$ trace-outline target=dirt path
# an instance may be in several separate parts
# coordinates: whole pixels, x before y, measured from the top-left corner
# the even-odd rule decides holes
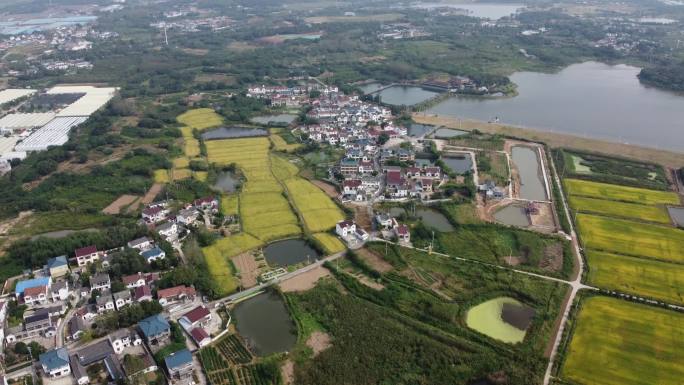
[[[103,213],[112,215],[119,214],[123,208],[133,204],[137,200],[141,197],[134,195],[130,195],[124,194],[119,197],[109,205],[102,210]]]
[[[312,349],[314,357],[331,346],[331,339],[330,335],[324,332],[318,331],[314,331],[306,341],[306,345]]]
[[[330,276],[330,272],[321,265],[311,270],[296,276],[280,283],[281,290],[284,292],[293,292],[309,290],[315,286],[319,279]]]
[[[684,166],[684,153],[680,153],[650,148],[611,142],[559,133],[549,132],[499,124],[494,124],[472,120],[460,120],[455,118],[419,113],[414,113],[413,118],[416,123],[427,124],[470,130],[477,129],[483,132],[496,133],[543,142],[553,147],[561,147],[592,151],[609,154],[615,154],[639,160],[658,163],[667,166],[678,168]]]
[[[241,284],[243,288],[248,288],[256,286],[257,282],[258,268],[257,262],[252,254],[248,252],[249,253],[243,253],[231,259],[233,263],[240,274],[240,278]]]
[[[284,384],[289,385],[294,383],[294,363],[291,359],[287,359],[283,364],[281,367],[281,372]]]
[[[150,188],[142,199],[141,202],[143,205],[147,205],[153,202],[155,198],[162,190],[164,186],[163,184],[155,183]]]

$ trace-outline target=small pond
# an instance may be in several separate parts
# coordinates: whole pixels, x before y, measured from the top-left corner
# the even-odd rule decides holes
[[[426,158],[415,158],[415,165],[419,167],[423,167],[434,166],[434,162],[430,159]]]
[[[302,239],[288,239],[285,240],[274,242],[265,247],[263,251],[266,260],[271,267],[279,266],[283,267],[309,261],[312,262],[321,256],[319,253]]]
[[[298,116],[291,114],[278,114],[276,115],[271,115],[259,116],[251,118],[250,121],[254,123],[267,125],[268,124],[280,124],[278,125],[288,124],[292,123],[296,118]]]
[[[539,156],[537,151],[528,147],[516,146],[512,148],[512,161],[517,167],[520,180],[520,190],[519,194],[521,198],[525,199],[543,201],[547,199],[546,189],[542,174]]]
[[[391,207],[389,210],[390,215],[394,217],[398,217],[406,214],[406,210],[404,208],[400,207]]]
[[[439,212],[435,210],[429,209],[416,209],[416,215],[422,220],[425,225],[434,229],[440,232],[449,232],[454,230],[454,228],[445,216]]]
[[[438,92],[428,90],[415,86],[392,86],[379,92],[380,100],[383,103],[396,106],[406,105],[407,106],[412,106],[428,100],[438,95]]]
[[[494,218],[499,222],[508,225],[520,227],[529,227],[531,224],[530,220],[526,212],[525,208],[515,205],[509,205],[499,210],[494,214]]]
[[[507,297],[498,297],[475,306],[468,310],[466,317],[466,323],[468,327],[492,338],[508,343],[518,343],[523,341],[526,335],[526,331],[530,325],[535,314],[535,310],[528,306],[513,298]]]
[[[201,135],[204,140],[237,138],[248,137],[266,136],[269,134],[266,130],[258,128],[238,127],[222,127],[207,131],[201,134]]]
[[[673,221],[677,226],[684,227],[684,207],[668,207],[668,210],[669,214]]]
[[[468,133],[465,131],[460,130],[445,128],[440,128],[436,130],[432,136],[436,138],[443,139],[448,139],[456,137],[461,136]]]
[[[419,137],[425,134],[434,128],[434,126],[414,123],[408,127],[408,135],[412,137]]]
[[[213,186],[214,188],[226,193],[232,193],[236,191],[240,183],[240,181],[232,172],[224,171],[218,174],[215,184]]]
[[[461,155],[451,154],[441,157],[442,162],[447,166],[454,172],[458,174],[463,174],[469,171],[472,171],[473,163],[471,155],[467,153]]]
[[[281,297],[275,293],[264,293],[240,303],[232,310],[232,316],[235,321],[237,331],[246,341],[249,348],[258,356],[265,356],[275,353],[285,352],[293,347],[297,339],[295,326]]]

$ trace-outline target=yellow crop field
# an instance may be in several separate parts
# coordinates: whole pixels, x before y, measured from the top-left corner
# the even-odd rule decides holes
[[[670,218],[666,209],[664,206],[647,205],[608,200],[571,195],[569,197],[569,203],[572,208],[580,212],[592,213],[601,215],[641,220],[666,224],[670,224]]]
[[[677,312],[613,298],[596,296],[585,299],[582,303],[576,322],[576,327],[563,364],[560,377],[578,384],[627,385],[680,385],[684,376],[684,333],[681,326],[684,325],[684,314]]]
[[[202,130],[212,127],[215,127],[223,124],[223,118],[212,109],[208,108],[201,108],[190,110],[178,116],[177,121],[191,128]]]
[[[303,146],[299,143],[294,143],[290,144],[285,141],[281,136],[277,135],[270,135],[269,137],[274,146],[275,150],[279,151],[288,152],[292,152]]]
[[[219,296],[225,296],[235,292],[238,286],[238,281],[234,274],[231,264],[228,262],[228,258],[224,256],[218,248],[209,247],[203,249],[204,258],[210,275],[216,287]]]
[[[312,232],[324,232],[334,227],[336,223],[344,218],[344,214],[326,194],[316,186],[305,180],[300,178],[284,180],[288,193],[294,204],[303,217],[304,223],[308,230]]]
[[[189,167],[189,164],[190,160],[186,157],[181,157],[173,159],[172,163],[174,168],[179,168],[177,169],[185,168]]]
[[[219,239],[211,246],[202,249],[206,256],[206,250],[216,249],[226,259],[242,253],[259,247],[263,245],[263,242],[251,235],[246,233],[240,233]]]
[[[604,252],[589,250],[586,254],[589,267],[588,280],[590,284],[602,288],[620,291],[636,295],[649,297],[673,303],[684,304],[684,265],[670,263],[649,259],[625,256]]]
[[[193,171],[192,175],[194,179],[198,180],[199,181],[206,181],[206,180],[208,176],[208,172],[204,171]]]
[[[568,194],[573,195],[620,201],[637,203],[649,205],[662,204],[679,204],[680,200],[677,194],[672,192],[653,190],[602,183],[588,181],[575,179],[565,179],[565,186]]]
[[[337,253],[345,250],[346,246],[335,236],[331,234],[327,233],[317,233],[313,234],[313,238],[320,244],[328,255]]]
[[[193,138],[186,138],[185,140],[184,138],[184,143],[183,147],[185,155],[190,158],[193,158],[199,156],[201,152],[200,150],[200,146],[199,141]]]
[[[233,194],[231,195],[222,195],[221,200],[221,212],[227,216],[232,215],[236,215],[239,213],[238,204],[239,203],[237,194]]]
[[[169,183],[171,179],[169,175],[169,171],[165,169],[158,169],[154,171],[154,179],[155,183]]]
[[[299,171],[298,167],[290,162],[286,159],[279,156],[271,155],[271,167],[273,174],[278,180],[283,181],[287,179],[296,177]]]
[[[182,136],[185,139],[194,138],[193,135],[193,130],[192,128],[187,126],[184,126],[180,128],[180,129]]]
[[[590,249],[613,252],[626,255],[643,256],[675,262],[684,262],[684,230],[664,226],[603,217],[585,214],[578,214],[576,219],[584,246]]]
[[[172,175],[172,179],[175,181],[189,178],[192,176],[192,172],[188,169],[174,169],[171,171]]]

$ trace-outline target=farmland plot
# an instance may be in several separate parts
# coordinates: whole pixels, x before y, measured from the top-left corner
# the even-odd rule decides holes
[[[653,190],[595,182],[573,179],[565,179],[565,186],[568,194],[573,195],[612,200],[636,203],[648,205],[661,204],[679,204],[679,197],[673,192]]]
[[[569,200],[570,206],[575,210],[582,212],[593,213],[601,215],[623,218],[627,218],[666,224],[670,224],[670,218],[664,206],[657,206],[623,202],[600,199],[570,195]]]
[[[190,110],[182,114],[177,117],[178,122],[195,129],[202,130],[223,124],[223,118],[212,109],[208,108],[200,108],[196,109]]]

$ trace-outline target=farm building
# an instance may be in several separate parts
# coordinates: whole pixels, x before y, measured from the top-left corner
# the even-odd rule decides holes
[[[0,132],[10,132],[14,130],[21,130],[31,128],[41,127],[49,122],[54,118],[55,114],[51,112],[45,113],[17,113],[9,114],[0,119]]]
[[[28,152],[33,151],[42,151],[46,150],[51,146],[60,146],[67,142],[69,137],[69,133],[72,128],[81,124],[86,121],[87,117],[57,117],[39,129],[34,132],[28,137],[16,145],[15,150]]]
[[[58,86],[50,89],[45,93],[50,94],[67,94],[72,93],[85,94],[75,102],[68,106],[58,113],[59,117],[76,116],[89,116],[107,103],[115,96],[116,88],[111,87],[99,88],[91,86]]]
[[[11,102],[18,99],[34,94],[37,91],[33,89],[7,89],[0,91],[0,105]]]

